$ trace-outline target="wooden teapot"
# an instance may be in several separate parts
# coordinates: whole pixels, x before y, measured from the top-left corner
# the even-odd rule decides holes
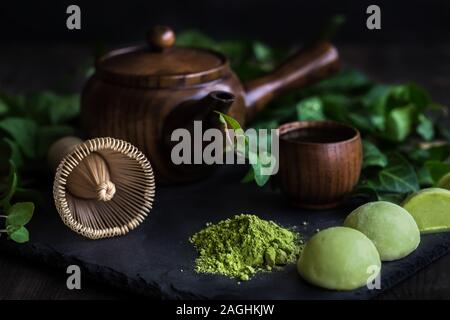
[[[212,166],[202,165],[175,165],[171,160],[171,134],[175,128],[191,128],[194,120],[203,120],[203,130],[220,126],[214,110],[230,114],[243,125],[254,117],[272,99],[290,90],[302,88],[326,77],[335,72],[339,67],[338,52],[331,44],[324,42],[319,43],[302,52],[297,53],[268,75],[242,84],[230,67],[227,58],[220,53],[212,50],[174,46],[175,34],[169,27],[159,26],[152,29],[147,35],[147,44],[138,46],[113,50],[96,61],[96,71],[86,84],[83,90],[81,103],[83,124],[90,137],[108,136],[131,142],[147,155],[156,173],[157,182],[176,183],[193,181],[206,176],[211,170]]]

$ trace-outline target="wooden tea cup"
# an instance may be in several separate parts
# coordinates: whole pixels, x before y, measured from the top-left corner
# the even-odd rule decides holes
[[[362,146],[360,134],[357,129],[347,125],[332,121],[298,121],[285,124],[278,128],[279,142],[279,171],[277,175],[277,181],[283,193],[287,195],[291,202],[298,207],[313,209],[324,209],[337,206],[352,190],[357,183],[360,175],[362,163]]]

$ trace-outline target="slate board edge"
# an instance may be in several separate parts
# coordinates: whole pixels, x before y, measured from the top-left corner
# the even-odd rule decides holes
[[[189,299],[189,297],[178,294],[176,290],[172,292],[166,292],[155,283],[146,281],[138,276],[137,279],[130,278],[125,274],[108,267],[83,261],[71,255],[65,255],[50,247],[45,247],[28,244],[22,245],[18,247],[2,241],[0,245],[2,251],[22,258],[44,264],[51,267],[63,270],[70,265],[77,265],[82,269],[82,274],[93,280],[113,287],[153,298],[168,299]],[[204,297],[190,297],[193,299],[200,299]]]
[[[48,246],[38,246],[31,244],[27,244],[19,245],[5,240],[1,240],[0,245],[1,251],[30,260],[39,262],[51,267],[60,269],[64,269],[69,265],[74,264],[80,266],[85,275],[87,272],[87,277],[97,282],[133,293],[152,298],[165,299],[193,299],[214,299],[214,297],[206,297],[179,290],[175,286],[171,285],[169,290],[164,290],[156,282],[149,282],[140,277],[132,278],[125,274],[108,267],[83,261],[73,256],[62,254]],[[382,281],[382,290],[367,290],[365,294],[361,295],[358,299],[371,299],[397,285],[413,275],[433,262],[447,254],[450,250],[450,244],[446,243],[434,249],[430,259],[423,259],[420,264],[415,265],[406,271],[402,270],[397,271],[395,275],[390,282]]]

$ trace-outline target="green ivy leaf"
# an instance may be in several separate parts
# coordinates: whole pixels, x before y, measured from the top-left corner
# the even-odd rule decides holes
[[[265,185],[269,180],[270,179],[270,175],[263,174],[261,170],[262,170],[262,166],[260,162],[258,161],[256,164],[252,165],[254,175],[254,179],[257,185],[261,187]]]
[[[407,194],[403,193],[393,192],[385,189],[377,179],[373,180],[365,181],[359,184],[354,190],[353,194],[360,195],[364,195],[369,197],[370,201],[387,201],[399,204],[405,199],[406,195]]]
[[[444,161],[450,157],[450,139],[449,142],[446,144],[431,147],[427,150],[429,153],[429,160],[431,160]]]
[[[30,110],[31,115],[36,122],[42,125],[53,124],[58,124],[69,121],[79,114],[79,106],[80,104],[78,95],[59,95],[49,91],[44,91],[31,94],[27,97],[27,104]]]
[[[350,112],[347,116],[353,126],[354,126],[360,130],[368,131],[369,132],[373,132],[374,128],[371,122],[369,117],[367,116],[356,113]]]
[[[381,131],[385,130],[386,123],[386,119],[385,115],[387,111],[387,102],[389,95],[390,91],[390,87],[385,85],[379,84],[380,85],[375,85],[362,97],[361,101],[363,105],[370,115],[371,123],[375,126],[377,130]]]
[[[387,85],[379,84],[374,85],[362,96],[361,101],[364,107],[380,114],[384,114],[386,110],[386,101],[390,92],[390,88],[392,88]]]
[[[34,204],[31,202],[20,202],[13,205],[9,208],[6,221],[7,225],[20,226],[26,225],[31,219],[33,215],[34,209]]]
[[[411,102],[409,86],[408,84],[402,85],[404,84],[400,85],[395,85],[391,87],[389,95],[389,105],[392,106],[396,107],[402,105],[408,104]]]
[[[24,243],[29,241],[29,233],[27,229],[23,226],[8,226],[7,229],[7,233],[10,239],[18,243]]]
[[[424,111],[427,107],[429,107],[432,102],[431,98],[429,94],[424,88],[420,86],[415,83],[410,83],[408,86],[409,91],[409,95],[410,101],[416,105],[419,109],[420,111]]]
[[[255,164],[252,164],[253,174],[254,172],[254,178],[257,185],[261,187],[265,185],[269,180],[271,176],[270,174],[266,174],[264,169],[268,169],[271,163],[270,161],[275,161],[277,160],[273,157],[267,152],[262,152],[256,156],[256,160],[257,160]]]
[[[342,122],[347,122],[348,111],[349,107],[352,103],[351,99],[347,96],[342,94],[325,94],[320,95],[320,99],[323,107],[323,111],[327,118],[337,121]]]
[[[378,201],[384,201],[400,204],[402,203],[405,197],[404,194],[400,193],[384,193],[382,192],[378,194]]]
[[[420,186],[422,187],[426,186],[430,186],[434,184],[434,182],[430,173],[430,172],[426,166],[422,166],[417,172],[417,174]]]
[[[36,144],[36,137],[38,129],[37,125],[34,121],[30,119],[13,117],[9,117],[4,119],[0,121],[0,128],[9,134],[14,140],[20,148],[21,150],[27,157],[32,158],[35,156],[36,152],[35,148]]]
[[[419,190],[419,184],[417,175],[413,167],[408,161],[398,154],[391,154],[388,159],[388,166],[379,172],[378,176],[381,183],[383,187],[387,190],[392,192],[403,193],[408,193],[415,192]]]
[[[421,164],[425,163],[427,161],[443,161],[447,159],[450,155],[450,144],[442,144],[444,145],[439,145],[426,148],[419,148],[413,150],[408,154],[409,158]]]
[[[217,43],[211,38],[200,32],[196,30],[187,30],[177,34],[176,40],[176,44],[182,46],[186,46],[199,47],[213,49],[216,47]]]
[[[71,120],[75,118],[79,114],[80,110],[80,99],[79,95],[60,95],[55,98],[54,104],[50,105],[49,104],[50,124],[60,124]]]
[[[296,107],[297,111],[298,119],[302,121],[321,120],[325,119],[325,116],[323,112],[323,107],[322,102],[319,98],[315,97],[311,97],[303,100],[298,103]]]
[[[245,41],[240,42],[232,41],[221,41],[214,46],[213,49],[220,51],[225,55],[231,60],[232,66],[239,66],[248,58],[250,50],[250,43]]]
[[[387,156],[380,151],[374,144],[366,140],[362,140],[363,150],[363,168],[371,167],[375,166],[376,167],[384,167],[387,165],[388,161]]]
[[[26,100],[24,95],[11,95],[4,92],[0,92],[0,98],[7,107],[8,109],[8,115],[13,116],[19,115],[23,115],[26,111],[27,110],[26,105]]]
[[[272,52],[271,48],[264,44],[260,42],[257,41],[253,43],[253,52],[257,61],[262,62],[266,62],[272,59]]]
[[[356,70],[344,70],[331,77],[321,81],[316,85],[314,87],[315,90],[319,90],[322,92],[332,93],[335,92],[349,92],[355,90],[357,90],[370,85],[371,83],[367,77],[362,73]]]
[[[386,124],[385,138],[398,142],[404,141],[408,137],[412,130],[412,126],[414,122],[416,115],[416,109],[414,105],[407,105],[407,106],[395,108],[391,110],[387,117]]]
[[[432,121],[424,115],[420,114],[418,118],[419,123],[416,129],[417,133],[423,138],[428,141],[432,140],[434,136],[434,126]]]
[[[430,174],[434,184],[435,184],[445,175],[450,172],[450,163],[446,162],[438,161],[426,161],[425,166],[428,170]]]

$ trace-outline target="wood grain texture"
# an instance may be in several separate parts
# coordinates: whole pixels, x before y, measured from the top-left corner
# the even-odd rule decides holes
[[[357,68],[365,72],[373,79],[389,83],[415,81],[425,86],[436,101],[450,106],[450,97],[448,89],[450,85],[450,64],[441,63],[450,60],[450,45],[443,44],[426,46],[392,44],[394,45],[340,45],[339,49],[342,59],[348,66]],[[1,46],[0,55],[0,86],[7,92],[25,92],[50,88],[58,90],[80,92],[84,81],[84,74],[78,66],[90,60],[90,48],[86,46],[61,44],[49,45],[17,45]],[[87,279],[82,282],[82,291],[68,291],[65,285],[66,273],[1,253],[0,258],[0,299],[136,299],[133,295]],[[381,294],[378,299],[450,299],[450,255],[447,255],[395,287]],[[136,118],[143,118],[138,113]]]
[[[260,111],[273,99],[293,89],[297,89],[308,86],[333,74],[339,69],[340,64],[338,51],[333,45],[327,42],[322,42],[300,51],[293,55],[272,72],[267,75],[249,82],[244,85],[246,91],[247,121],[251,120]]]
[[[335,72],[338,67],[338,52],[330,43],[321,43],[295,54],[278,68],[266,76],[248,83],[244,86],[229,67],[228,60],[220,53],[203,49],[172,47],[175,35],[170,28],[158,26],[149,33],[150,46],[129,47],[111,51],[99,59],[96,64],[96,72],[88,81],[84,88],[82,98],[82,116],[86,131],[90,138],[105,136],[126,140],[135,145],[147,155],[153,165],[158,181],[165,183],[180,183],[198,180],[206,176],[205,172],[211,172],[206,168],[200,168],[198,164],[187,170],[181,170],[170,163],[170,149],[165,142],[170,140],[171,132],[164,129],[173,126],[165,124],[170,114],[177,114],[173,118],[183,119],[184,123],[178,122],[180,128],[191,127],[193,120],[189,108],[194,110],[207,107],[201,102],[210,92],[219,90],[231,93],[235,96],[235,100],[228,113],[234,117],[243,125],[265,107],[270,100],[290,90],[303,87],[325,78]]]
[[[277,180],[283,193],[285,193],[293,204],[304,208],[317,209],[335,207],[347,195],[351,192],[358,181],[360,174],[362,162],[362,149],[360,133],[354,128],[331,121],[299,121],[282,125],[279,129],[280,143],[280,162]],[[323,141],[319,141],[318,133]]]
[[[210,170],[204,166],[197,165],[188,167],[174,165],[171,160],[171,154],[170,141],[173,128],[191,128],[194,120],[205,120],[213,111],[210,104],[205,104],[205,100],[209,93],[216,91],[231,92],[237,92],[236,98],[228,112],[240,121],[244,121],[244,101],[239,82],[234,74],[230,72],[228,76],[211,84],[185,88],[177,90],[167,88],[163,89],[145,89],[120,86],[99,80],[96,76],[90,79],[83,92],[82,99],[82,120],[86,132],[92,137],[98,137],[107,136],[131,142],[148,157],[155,171],[158,183],[181,183],[196,180],[205,176],[205,172]],[[221,124],[217,123],[208,127],[209,121],[204,121],[203,130],[213,127],[221,128]],[[204,114],[197,110],[204,110],[205,108],[211,112]],[[203,114],[204,118],[198,119],[196,114]],[[214,105],[218,111],[223,110],[218,105]]]

